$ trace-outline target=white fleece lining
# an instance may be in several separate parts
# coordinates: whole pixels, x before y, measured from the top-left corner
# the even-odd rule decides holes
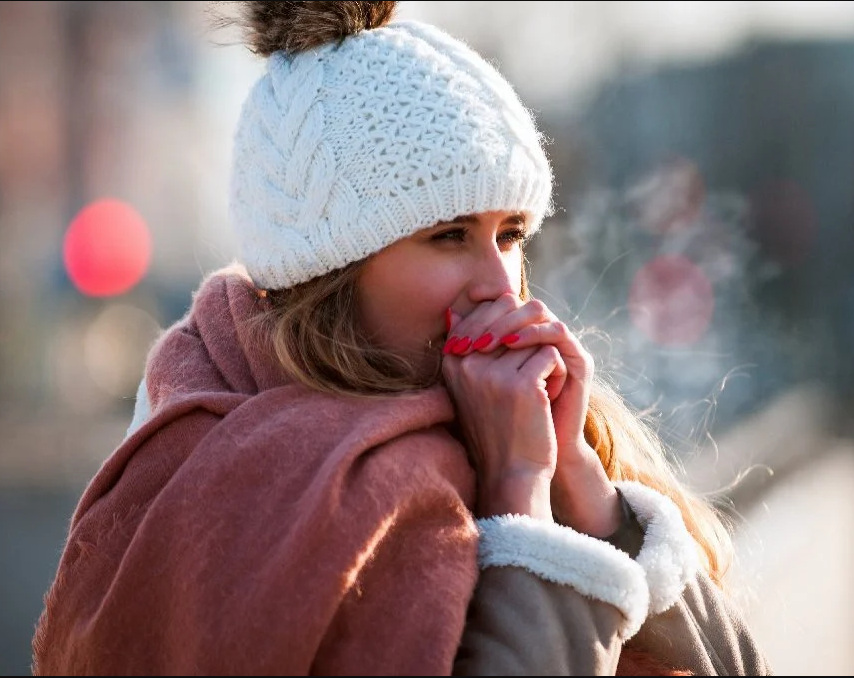
[[[611,604],[622,612],[625,621],[617,632],[626,641],[636,633],[646,618],[649,606],[649,593],[643,568],[626,554],[608,543],[577,532],[571,528],[526,516],[509,514],[477,520],[480,536],[478,557],[480,568],[508,566],[521,567],[546,580],[570,586],[583,595]]]
[[[677,602],[688,581],[694,577],[699,567],[699,559],[696,543],[686,528],[679,509],[670,498],[636,481],[620,481],[615,483],[635,513],[645,533],[643,544],[635,561],[645,570],[650,596],[650,613],[655,614],[663,612]]]

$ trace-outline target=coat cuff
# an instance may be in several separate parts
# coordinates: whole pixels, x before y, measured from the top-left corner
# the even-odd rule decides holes
[[[626,640],[635,634],[645,620],[649,609],[649,592],[643,568],[626,554],[606,542],[577,532],[571,528],[521,515],[503,515],[477,520],[480,537],[478,557],[480,568],[510,566],[523,568],[545,580],[570,586],[583,595],[611,604],[622,612],[624,621],[618,632],[621,639]]]
[[[644,530],[644,540],[636,561],[644,570],[649,589],[650,603],[650,613],[657,614],[669,609],[680,597],[686,585],[696,574],[699,567],[699,559],[696,543],[686,528],[679,509],[670,498],[636,481],[619,481],[614,484],[622,493]]]

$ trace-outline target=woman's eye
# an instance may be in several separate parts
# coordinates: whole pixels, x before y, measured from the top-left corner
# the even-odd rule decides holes
[[[528,238],[526,233],[523,229],[519,228],[502,232],[499,236],[499,241],[504,244],[509,244],[522,243]]]
[[[435,241],[464,241],[466,234],[465,229],[454,229],[435,234],[430,238]]]
[[[524,228],[512,228],[498,234],[496,239],[500,246],[507,247],[524,242],[527,238],[527,234]],[[431,240],[439,242],[465,242],[468,236],[467,229],[463,228],[456,228],[431,235]]]

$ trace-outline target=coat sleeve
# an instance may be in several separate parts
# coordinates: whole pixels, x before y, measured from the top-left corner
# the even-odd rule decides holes
[[[621,612],[610,604],[586,598],[572,587],[545,580],[520,567],[488,568],[483,571],[471,605],[465,633],[454,667],[454,675],[614,675],[621,648],[618,631],[623,621]]]
[[[481,575],[472,600],[462,641],[454,667],[455,675],[614,675],[623,642],[637,631],[647,615],[649,595],[642,568],[625,553],[606,542],[576,532],[570,528],[522,516],[500,516],[479,521],[479,560]]]
[[[741,612],[721,589],[705,573],[700,572],[688,584],[679,600],[670,608],[659,614],[651,615],[636,636],[631,639],[629,646],[659,656],[670,665],[688,667],[695,675],[760,676],[773,675],[773,670],[753,635]]]
[[[648,619],[626,646],[654,655],[670,666],[683,668],[696,675],[772,675],[772,670],[738,607],[722,589],[714,583],[691,555],[695,547],[682,522],[675,504],[653,490],[636,482],[617,483],[644,533],[642,546],[636,560],[644,568],[650,590],[650,607]]]
[[[764,667],[744,625],[736,621],[735,611],[720,607],[721,616],[708,620],[712,627],[706,636],[698,628],[701,606],[716,591],[694,591],[702,580],[695,546],[674,503],[662,495],[637,483],[621,483],[619,488],[625,504],[630,508],[620,529],[608,542],[577,533],[570,528],[520,516],[503,516],[480,521],[479,561],[482,573],[469,610],[467,623],[454,669],[456,675],[615,675],[624,645],[633,651],[651,655],[668,667],[700,674],[721,673],[730,668],[736,673]],[[713,659],[714,648],[699,641],[713,636],[730,660]],[[745,643],[740,654],[737,643]],[[631,640],[641,634],[642,641]]]

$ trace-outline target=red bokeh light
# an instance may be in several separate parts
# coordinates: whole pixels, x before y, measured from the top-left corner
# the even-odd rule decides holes
[[[629,308],[633,324],[654,342],[663,345],[690,345],[702,338],[710,324],[715,304],[712,284],[701,268],[682,255],[663,255],[655,258],[643,266],[634,277],[629,293]]]
[[[103,297],[120,295],[130,290],[145,276],[150,262],[152,246],[150,233],[144,220],[134,208],[120,200],[104,199],[90,204],[80,211],[71,222],[64,238],[63,257],[65,268],[71,281],[80,292],[90,296]]]

